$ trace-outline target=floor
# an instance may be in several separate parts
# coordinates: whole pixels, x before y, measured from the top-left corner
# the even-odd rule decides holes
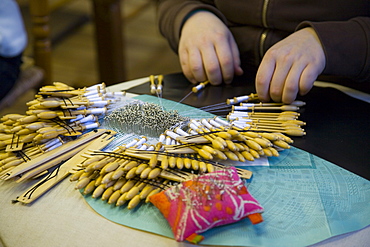
[[[53,80],[66,83],[74,87],[78,88],[99,83],[98,78],[95,47],[94,32],[91,13],[92,7],[89,0],[74,0],[57,9],[52,13],[51,20],[51,28],[52,38],[54,42],[52,52]],[[125,23],[123,32],[126,47],[127,75],[128,80],[144,77],[153,74],[165,74],[179,72],[180,68],[177,56],[169,47],[166,40],[161,36],[157,27],[156,22],[155,1],[147,0],[126,0],[122,2],[122,13]],[[32,100],[36,91],[32,90],[19,97],[12,106],[4,110],[0,111],[0,116],[9,113],[19,113],[23,114],[27,108],[25,102]],[[29,17],[27,13],[27,0],[18,0],[22,10],[27,28],[29,28]],[[32,58],[32,50],[28,47],[25,52],[25,55]],[[57,0],[49,0],[54,3]]]

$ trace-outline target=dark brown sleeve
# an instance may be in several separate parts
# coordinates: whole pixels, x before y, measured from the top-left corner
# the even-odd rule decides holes
[[[226,20],[219,10],[212,5],[213,1],[174,0],[159,0],[157,5],[158,9],[158,19],[159,29],[161,33],[168,41],[172,49],[177,53],[178,49],[178,45],[182,27],[186,19],[193,11],[202,10],[206,10],[212,12],[222,20],[226,23]]]
[[[359,82],[364,81],[370,81],[370,17],[356,17],[348,21],[328,22],[304,22],[299,25],[298,30],[309,26],[313,27],[318,35],[323,46],[326,57],[326,67],[323,72],[323,74],[330,75],[344,76]]]

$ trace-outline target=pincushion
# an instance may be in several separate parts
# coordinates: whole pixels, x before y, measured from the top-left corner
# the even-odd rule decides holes
[[[156,206],[167,220],[171,227],[177,241],[187,240],[194,243],[200,242],[203,238],[198,234],[217,226],[233,223],[247,217],[248,217],[254,225],[263,221],[261,214],[263,210],[262,206],[253,198],[240,178],[235,168],[230,168],[221,170],[199,176],[163,191],[150,197],[150,201]]]

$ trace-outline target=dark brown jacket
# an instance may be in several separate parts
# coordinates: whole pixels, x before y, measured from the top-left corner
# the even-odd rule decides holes
[[[177,52],[181,28],[186,17],[193,11],[201,9],[211,11],[227,24],[234,36],[239,48],[243,69],[250,68],[256,69],[267,49],[280,40],[297,30],[307,26],[314,27],[323,45],[326,57],[326,68],[322,74],[344,76],[359,81],[370,81],[370,0],[213,0],[202,0],[198,1],[188,0],[159,0],[158,10],[160,31],[167,39],[171,47]]]

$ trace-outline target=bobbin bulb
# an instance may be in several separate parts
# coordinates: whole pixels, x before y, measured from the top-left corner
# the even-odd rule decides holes
[[[215,134],[219,135],[218,136],[224,139],[230,140],[232,137],[233,136],[229,133],[224,131],[221,131]]]
[[[285,133],[291,136],[303,136],[307,134],[302,130],[300,129],[289,129],[284,132]]]
[[[224,150],[225,148],[224,144],[223,146],[221,142],[215,139],[213,141],[212,139],[212,144],[213,148],[217,149],[218,150]]]
[[[257,151],[262,150],[262,147],[256,142],[252,140],[246,140],[245,142],[248,146],[249,147],[252,149]]]
[[[289,149],[290,147],[290,145],[285,142],[281,140],[277,140],[279,141],[275,141],[272,143],[276,146],[280,147],[284,149]]]
[[[208,160],[212,160],[213,158],[213,157],[210,153],[203,149],[199,149],[198,154],[202,157]]]
[[[212,155],[216,155],[217,154],[213,148],[207,145],[203,145],[202,148],[202,149],[206,151]]]
[[[223,160],[227,160],[227,156],[221,151],[217,149],[215,149],[215,152],[218,154],[214,155],[219,159]]]
[[[50,111],[46,111],[48,112],[42,112],[37,115],[38,118],[45,119],[50,119],[54,118],[58,116],[56,112]]]

